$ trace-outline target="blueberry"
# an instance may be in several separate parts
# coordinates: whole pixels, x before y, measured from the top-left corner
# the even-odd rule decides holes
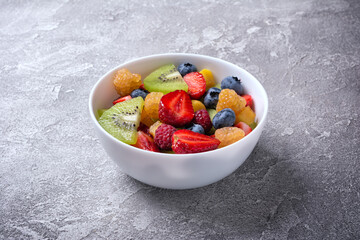
[[[205,133],[204,129],[201,125],[192,123],[189,127],[185,128],[194,132],[196,132],[201,134],[205,134]]]
[[[179,65],[177,69],[178,69],[179,73],[183,76],[184,76],[189,73],[193,72],[197,72],[197,69],[193,64],[189,63],[183,63]]]
[[[224,78],[221,83],[221,89],[233,89],[238,95],[242,95],[243,93],[243,87],[240,80],[240,79],[236,78],[238,77],[229,76],[225,78]]]
[[[140,96],[145,100],[146,97],[149,92],[145,90],[140,89],[136,89],[132,91],[130,95],[132,98],[136,98],[136,97]]]
[[[214,117],[212,121],[214,128],[217,129],[225,127],[230,127],[234,125],[236,117],[234,112],[233,110],[229,108],[225,108],[217,113]]]
[[[210,88],[206,93],[204,99],[204,105],[207,107],[205,108],[210,108],[215,109],[218,102],[220,92],[222,91],[218,88],[212,87],[214,88]]]

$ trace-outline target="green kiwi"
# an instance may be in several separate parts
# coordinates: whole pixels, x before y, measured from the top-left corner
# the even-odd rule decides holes
[[[107,109],[98,109],[97,112],[98,116],[97,118],[98,120]]]
[[[249,125],[253,131],[255,128],[256,128],[257,124],[255,121]]]
[[[208,112],[211,120],[212,122],[212,120],[216,114],[218,112],[214,109],[206,109]],[[208,134],[210,135],[214,133],[216,129],[213,127],[212,127],[209,132]]]
[[[177,90],[183,90],[187,92],[188,90],[188,86],[184,80],[183,79],[181,75],[173,64],[169,64],[161,67],[157,69],[147,76],[144,80],[144,88],[151,92],[161,92],[165,94]]]
[[[116,138],[125,143],[130,144],[135,144],[137,140],[137,129],[139,125],[141,117],[141,113],[143,108],[144,102],[143,98],[141,96],[122,102],[116,104],[109,109],[104,112],[99,119],[99,124],[109,133]]]

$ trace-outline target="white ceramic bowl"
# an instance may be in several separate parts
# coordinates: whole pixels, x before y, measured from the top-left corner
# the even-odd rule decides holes
[[[170,53],[144,57],[122,64],[105,74],[95,85],[90,93],[89,104],[90,115],[101,143],[108,154],[119,166],[123,172],[136,179],[144,183],[162,188],[175,189],[187,189],[201,187],[215,182],[227,176],[237,169],[246,159],[250,154],[254,148],[259,138],[264,127],[268,109],[268,98],[264,89],[257,79],[243,69],[233,64],[220,59],[202,55],[178,53]],[[140,74],[143,78],[160,66],[171,63],[178,65],[184,62],[188,62],[193,63],[199,70],[206,68],[211,70],[216,80],[219,82],[226,76],[238,76],[241,80],[247,94],[250,94],[253,98],[258,125],[251,133],[239,141],[226,147],[212,151],[202,153],[190,154],[172,154],[156,153],[136,148],[119,141],[108,133],[101,127],[96,119],[98,109],[107,108],[112,107],[112,102],[118,95],[115,90],[112,81],[115,71],[121,68],[127,68],[132,72]]]

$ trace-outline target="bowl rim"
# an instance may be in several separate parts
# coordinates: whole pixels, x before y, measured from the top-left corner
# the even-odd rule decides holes
[[[140,151],[149,154],[154,154],[154,156],[163,155],[171,156],[177,158],[181,159],[185,156],[199,156],[210,153],[214,151],[226,151],[230,147],[237,145],[242,143],[246,136],[235,143],[224,147],[209,151],[197,153],[178,154],[158,152],[154,152],[134,147],[121,141],[114,137],[104,129],[101,126],[95,116],[95,112],[93,110],[94,94],[97,88],[100,84],[108,75],[112,73],[116,70],[125,65],[131,64],[135,62],[160,57],[182,56],[184,57],[189,56],[196,57],[205,58],[212,61],[219,61],[225,64],[228,64],[234,67],[239,69],[249,75],[253,78],[260,89],[261,93],[264,97],[264,104],[263,117],[259,121],[256,128],[250,132],[247,136],[251,135],[252,133],[255,134],[255,132],[261,131],[263,125],[265,124],[268,112],[268,96],[263,86],[259,81],[259,80],[246,70],[228,61],[218,58],[206,55],[190,53],[163,53],[159,54],[154,54],[132,59],[118,65],[110,70],[100,77],[92,88],[89,95],[89,100],[88,104],[90,116],[96,127],[101,131],[114,142],[121,144],[125,147],[135,151]]]

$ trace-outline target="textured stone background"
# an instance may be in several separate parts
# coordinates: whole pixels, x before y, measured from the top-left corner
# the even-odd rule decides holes
[[[0,0],[0,153],[0,239],[265,239],[360,239],[360,148],[359,125],[360,103],[360,4],[359,0],[247,1],[118,1],[12,1]],[[154,188],[136,181],[121,173],[99,144],[88,115],[88,96],[91,88],[101,75],[124,61],[147,55],[167,52],[185,52],[205,54],[225,59],[247,69],[262,82],[270,97],[270,109],[267,127],[252,155],[235,173],[219,182],[203,188],[184,191],[173,191]]]

